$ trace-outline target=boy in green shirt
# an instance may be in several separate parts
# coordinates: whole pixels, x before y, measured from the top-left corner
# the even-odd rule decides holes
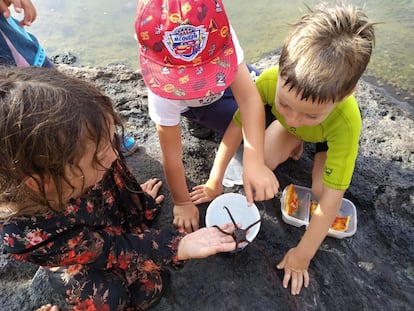
[[[361,128],[361,118],[357,102],[352,94],[370,59],[375,40],[373,23],[368,22],[365,13],[360,9],[350,5],[339,5],[331,8],[321,5],[303,16],[295,25],[283,44],[278,67],[265,70],[255,82],[264,103],[270,106],[275,119],[267,128],[265,134],[265,164],[273,170],[290,157],[296,159],[301,156],[303,141],[317,143],[312,174],[312,191],[319,199],[319,204],[304,235],[298,245],[288,251],[276,267],[284,270],[283,285],[286,289],[290,281],[292,295],[298,294],[303,286],[308,287],[309,281],[308,266],[326,235],[339,210],[344,193],[350,184],[358,151],[358,144]],[[221,193],[221,185],[226,167],[242,139],[239,114],[236,111],[233,122],[229,125],[216,156],[209,179],[205,185],[197,186],[192,194],[196,204],[209,201]]]

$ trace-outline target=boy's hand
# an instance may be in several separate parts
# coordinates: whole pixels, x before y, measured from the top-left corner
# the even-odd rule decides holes
[[[174,217],[173,223],[176,227],[185,229],[184,230],[188,233],[195,231],[199,229],[199,211],[197,207],[190,201],[182,203],[175,203],[173,211]]]
[[[278,191],[279,187],[279,183],[274,173],[265,165],[259,165],[255,166],[251,165],[247,165],[246,166],[244,162],[243,177],[243,183],[248,204],[251,205],[255,201],[259,201],[268,200],[274,198]]]
[[[219,182],[214,182],[209,179],[204,185],[198,185],[192,188],[193,191],[190,194],[191,199],[194,204],[199,204],[212,201],[214,199],[218,196],[222,194],[223,188],[221,183]]]
[[[307,270],[310,263],[310,259],[305,258],[301,256],[296,248],[291,248],[286,254],[282,260],[277,266],[278,269],[284,269],[283,287],[287,288],[290,280],[291,286],[291,294],[295,295],[299,294],[303,285],[306,289],[309,284],[309,274]]]
[[[35,20],[37,16],[36,8],[34,7],[33,3],[29,0],[0,0],[0,10],[3,14],[5,18],[6,18],[10,17],[11,13],[9,9],[10,4],[11,6],[12,4],[16,13],[20,13],[24,10],[24,16],[23,20],[20,21],[20,25],[23,26],[30,26]]]

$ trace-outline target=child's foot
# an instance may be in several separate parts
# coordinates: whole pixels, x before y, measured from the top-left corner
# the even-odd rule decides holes
[[[299,160],[303,152],[303,141],[301,141],[298,146],[294,148],[290,155],[290,159],[291,158],[294,160]]]

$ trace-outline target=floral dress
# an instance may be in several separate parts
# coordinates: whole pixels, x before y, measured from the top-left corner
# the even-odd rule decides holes
[[[148,227],[159,212],[159,207],[151,196],[143,192],[137,181],[123,162],[118,159],[100,183],[89,189],[83,197],[76,199],[71,199],[64,214],[51,213],[41,216],[15,217],[0,226],[5,251],[17,260],[27,261],[46,267],[51,278],[51,282],[56,290],[65,294],[67,302],[75,310],[144,310],[158,302],[162,296],[163,284],[168,283],[168,270],[164,267],[168,265],[178,267],[180,263],[177,258],[177,249],[178,243],[184,235],[172,228],[157,230]]]

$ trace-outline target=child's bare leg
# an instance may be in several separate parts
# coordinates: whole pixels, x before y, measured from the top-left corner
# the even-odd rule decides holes
[[[279,165],[287,160],[292,154],[296,150],[301,146],[302,142],[299,138],[291,134],[281,125],[279,121],[275,120],[270,124],[266,130],[265,135],[265,145],[264,147],[265,163],[269,168],[273,170]]]

